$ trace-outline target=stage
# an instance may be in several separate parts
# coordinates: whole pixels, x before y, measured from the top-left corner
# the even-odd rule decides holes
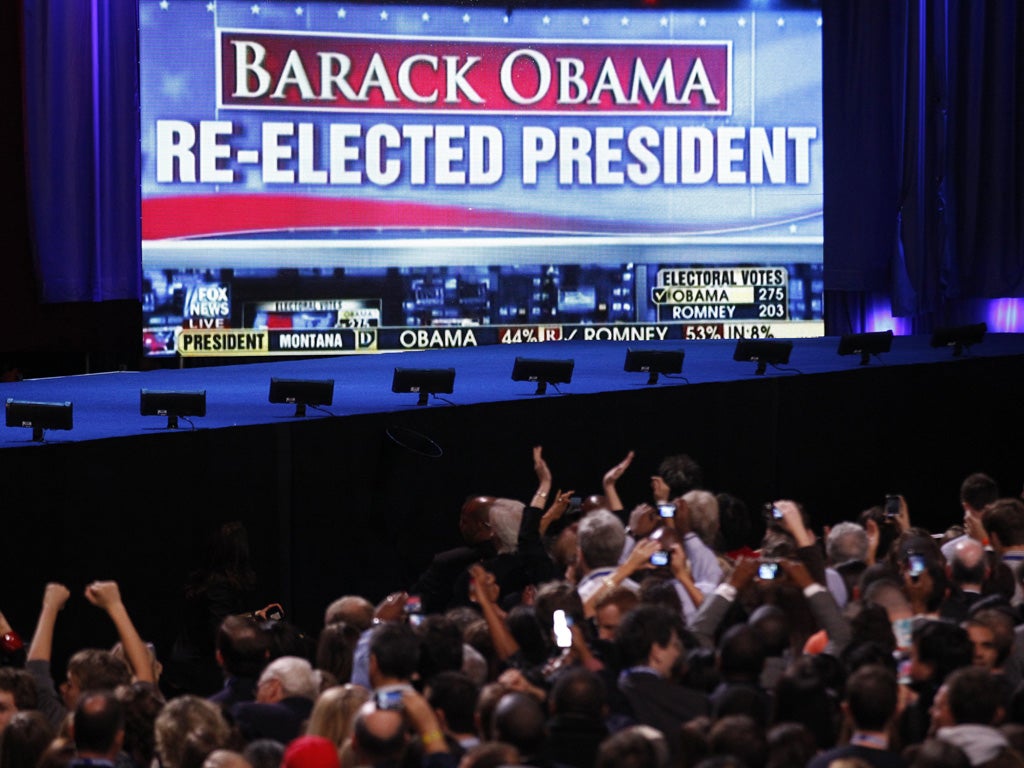
[[[761,502],[784,496],[802,501],[817,524],[853,517],[891,492],[905,494],[914,520],[938,530],[959,520],[958,485],[967,473],[984,470],[996,478],[1008,496],[1020,493],[1024,336],[993,334],[959,358],[919,337],[895,338],[892,351],[862,367],[857,357],[836,355],[836,338],[795,340],[789,366],[757,376],[754,363],[732,361],[735,342],[550,343],[80,376],[0,385],[3,400],[73,402],[74,429],[48,432],[44,444],[33,443],[28,428],[0,429],[5,560],[12,575],[0,608],[26,637],[31,633],[44,583],[60,579],[76,593],[95,578],[117,578],[143,633],[165,647],[173,635],[181,586],[198,562],[199,544],[218,523],[238,518],[247,526],[264,597],[280,601],[300,625],[315,632],[326,602],[351,591],[375,598],[410,584],[434,552],[457,542],[457,510],[466,496],[481,493],[528,499],[535,486],[530,447],[542,444],[557,487],[584,495],[600,491],[602,474],[632,449],[637,457],[619,487],[627,507],[649,498],[648,479],[664,455],[686,451],[704,466],[709,489],[734,493],[756,513]],[[164,417],[139,415],[139,390],[206,391],[208,415],[169,431]],[[334,404],[295,419],[293,406],[267,402],[270,378],[335,379]],[[390,392],[394,368],[456,368],[454,392],[421,408],[413,395]],[[624,352],[629,348],[684,350],[683,377],[648,385],[646,374],[623,372]],[[510,380],[515,357],[575,360],[572,381],[537,397],[532,383]],[[109,638],[88,605],[71,604],[62,620],[77,633],[61,647]]]

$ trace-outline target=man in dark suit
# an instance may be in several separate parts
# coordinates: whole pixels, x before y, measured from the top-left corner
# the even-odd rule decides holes
[[[660,606],[642,605],[624,616],[615,638],[625,667],[619,678],[619,688],[629,705],[633,719],[638,723],[651,726],[665,735],[673,760],[677,760],[681,750],[680,726],[689,720],[709,713],[709,701],[705,694],[677,683],[674,678],[683,655],[682,637],[685,632],[680,615]]]
[[[210,701],[228,710],[237,703],[255,701],[258,679],[269,659],[269,637],[253,616],[233,615],[225,618],[219,628],[216,639],[216,660],[224,672],[225,684],[221,691],[209,697]]]

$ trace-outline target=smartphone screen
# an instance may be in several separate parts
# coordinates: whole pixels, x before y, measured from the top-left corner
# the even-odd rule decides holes
[[[887,518],[894,518],[899,516],[900,508],[900,495],[888,494],[885,499],[884,513]]]
[[[375,704],[378,709],[389,710],[401,709],[403,692],[400,688],[387,690],[377,691],[375,695]]]
[[[650,558],[650,563],[655,566],[660,567],[668,565],[670,558],[669,553],[663,550],[661,550],[653,553]]]
[[[764,562],[759,564],[758,569],[758,578],[762,580],[773,580],[777,577],[778,571],[778,563],[772,562]]]
[[[564,610],[559,609],[554,611],[553,616],[553,627],[555,636],[556,644],[559,648],[569,648],[572,644],[572,635],[570,627],[570,620],[568,619]]]
[[[918,578],[926,569],[926,564],[924,556],[915,554],[910,554],[908,557],[908,564],[909,572],[912,578]]]

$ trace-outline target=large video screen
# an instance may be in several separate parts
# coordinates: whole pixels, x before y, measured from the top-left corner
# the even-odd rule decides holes
[[[507,7],[481,5],[210,0],[141,0],[139,8],[144,346],[150,356],[310,355],[561,340],[672,340],[816,336],[823,334],[823,157],[820,11],[805,8],[701,9],[676,5]]]

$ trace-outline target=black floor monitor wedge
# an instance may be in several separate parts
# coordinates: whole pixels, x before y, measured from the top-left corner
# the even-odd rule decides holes
[[[201,417],[206,415],[206,391],[161,391],[142,389],[140,393],[140,415],[155,415],[167,417],[167,429],[178,429],[179,419],[193,416]]]
[[[886,331],[870,332],[842,335],[837,351],[839,355],[845,355],[860,354],[860,365],[869,365],[871,355],[876,356],[890,351],[893,339],[893,333],[890,329]]]
[[[932,347],[953,347],[953,357],[960,357],[964,350],[981,342],[987,332],[987,323],[982,323],[936,329],[932,335],[930,343]]]
[[[572,377],[574,366],[574,360],[547,360],[516,357],[511,377],[513,381],[529,381],[538,383],[535,394],[540,395],[546,394],[548,384],[569,383]]]
[[[269,394],[269,402],[274,403],[295,404],[295,417],[305,417],[307,410],[307,406],[329,406],[333,403],[334,380],[306,380],[271,378]]]
[[[627,349],[624,370],[628,372],[644,372],[649,374],[647,383],[651,385],[656,384],[660,374],[681,374],[683,365],[684,355],[683,350],[655,350]]]
[[[392,391],[396,393],[411,393],[418,394],[417,405],[427,405],[429,396],[440,393],[445,394],[452,394],[454,386],[455,368],[441,369],[429,369],[395,368],[392,383]]]
[[[33,429],[33,442],[43,442],[45,430],[71,430],[73,426],[73,406],[71,402],[60,403],[19,401],[11,398],[6,401],[6,427],[25,427]]]
[[[791,341],[765,340],[739,340],[735,349],[733,359],[740,362],[757,362],[757,367],[754,374],[763,375],[766,371],[767,365],[776,365],[788,364],[793,345]]]

